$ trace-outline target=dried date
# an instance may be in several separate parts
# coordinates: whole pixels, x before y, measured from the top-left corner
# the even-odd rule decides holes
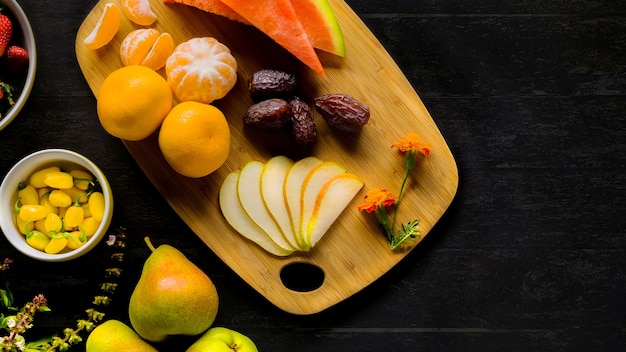
[[[315,108],[318,112],[326,121],[330,126],[339,130],[349,132],[356,132],[369,122],[370,112],[369,108],[362,102],[347,94],[335,93],[337,94],[328,94],[315,98]]]
[[[292,107],[292,115],[291,119],[292,125],[292,134],[297,144],[305,146],[315,143],[317,139],[317,130],[312,109],[307,103],[298,97],[294,97],[289,102]]]
[[[250,78],[248,82],[248,86],[251,98],[256,101],[259,101],[272,98],[287,98],[293,95],[295,95],[298,87],[298,80],[295,74],[279,70],[263,69],[254,73]]]
[[[265,129],[278,129],[283,127],[290,121],[292,114],[292,107],[286,100],[274,98],[275,99],[268,99],[257,103],[250,106],[243,118],[243,122],[247,125]]]

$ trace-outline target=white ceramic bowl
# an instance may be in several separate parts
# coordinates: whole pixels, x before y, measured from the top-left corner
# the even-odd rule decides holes
[[[8,14],[13,21],[14,30],[15,36],[20,38],[16,43],[22,46],[28,53],[29,59],[25,82],[23,87],[20,92],[17,88],[14,93],[15,105],[8,110],[0,119],[0,130],[4,129],[19,114],[26,102],[31,92],[34,83],[37,64],[37,55],[35,39],[30,23],[26,15],[16,0],[0,0],[0,7],[4,8],[3,13]]]
[[[81,256],[93,249],[102,239],[108,230],[113,214],[113,200],[111,188],[104,174],[95,164],[85,157],[75,152],[61,149],[46,149],[31,154],[22,159],[9,170],[0,187],[0,198],[2,202],[0,208],[0,227],[5,236],[14,247],[29,257],[44,261],[57,262],[70,260]],[[26,241],[24,236],[18,229],[16,225],[16,215],[13,209],[17,196],[17,190],[20,182],[27,182],[31,174],[45,167],[55,165],[64,169],[77,166],[91,173],[98,181],[101,187],[105,202],[105,210],[103,219],[95,234],[84,244],[78,248],[67,252],[55,254],[49,254],[31,247]]]

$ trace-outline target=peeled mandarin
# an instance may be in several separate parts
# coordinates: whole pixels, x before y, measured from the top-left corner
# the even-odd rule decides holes
[[[149,0],[122,0],[122,8],[126,16],[133,22],[139,25],[144,26],[148,26],[154,23],[157,19],[156,15],[151,8]]]
[[[84,40],[83,42],[88,49],[94,50],[102,47],[109,43],[115,36],[119,30],[121,15],[120,7],[114,3],[108,3],[104,5],[104,10],[94,28]]]
[[[122,62],[125,66],[132,65],[142,65],[150,68],[154,70],[158,70],[164,66],[167,59],[174,49],[174,44],[173,39],[169,33],[160,33],[158,30],[151,28],[145,29],[138,29],[131,32],[125,37],[120,47],[120,55]]]
[[[208,104],[217,99],[223,98],[235,85],[237,78],[237,61],[232,55],[228,47],[212,37],[204,37],[200,38],[193,38],[177,46],[167,60],[166,65],[166,72],[167,80],[178,101],[194,101]]]

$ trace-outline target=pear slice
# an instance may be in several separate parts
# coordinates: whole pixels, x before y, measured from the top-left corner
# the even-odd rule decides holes
[[[317,166],[323,164],[323,161],[315,157],[310,156],[299,160],[295,162],[287,174],[284,184],[283,191],[284,201],[287,206],[287,210],[292,223],[292,231],[301,250],[307,250],[305,240],[298,235],[300,227],[301,211],[301,192],[304,181],[308,174]]]
[[[281,230],[289,244],[294,247],[299,247],[293,232],[291,221],[283,195],[283,187],[287,174],[294,163],[292,160],[285,156],[275,156],[266,162],[261,177],[261,191],[265,206]]]
[[[249,161],[240,171],[237,184],[237,193],[240,201],[243,208],[250,218],[270,236],[274,242],[284,249],[293,251],[299,249],[289,244],[280,228],[274,220],[265,205],[261,191],[261,177],[264,167],[264,163],[257,161]]]
[[[319,194],[327,183],[334,177],[340,174],[346,173],[346,168],[335,162],[324,162],[311,170],[306,176],[302,184],[300,194],[300,210],[299,226],[297,234],[300,243],[304,243],[306,249],[310,249],[310,243],[307,239],[307,230],[312,216],[316,206],[316,200]]]
[[[342,173],[331,178],[321,189],[312,203],[314,204],[313,209],[305,229],[305,237],[307,244],[311,247],[315,246],[347,206],[361,189],[365,183],[359,177],[351,173]],[[306,203],[311,202],[308,199]]]
[[[223,182],[219,192],[219,204],[223,215],[227,222],[241,235],[257,244],[268,252],[277,256],[287,256],[293,252],[285,249],[274,242],[269,235],[250,218],[241,205],[237,192],[237,187],[239,175],[238,170],[227,175]]]

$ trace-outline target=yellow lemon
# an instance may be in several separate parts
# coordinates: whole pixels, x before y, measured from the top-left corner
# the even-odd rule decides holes
[[[159,145],[165,159],[176,172],[184,176],[196,178],[205,176],[215,171],[227,160],[230,150],[230,128],[224,115],[216,106],[190,101],[177,104],[170,112],[162,123],[158,139]]]
[[[138,65],[130,65],[116,70],[107,76],[101,86],[97,96],[97,113],[102,127],[109,133],[114,136],[125,140],[134,141],[142,140],[156,131],[172,107],[173,99],[171,90],[166,80],[155,71],[147,67]]]

